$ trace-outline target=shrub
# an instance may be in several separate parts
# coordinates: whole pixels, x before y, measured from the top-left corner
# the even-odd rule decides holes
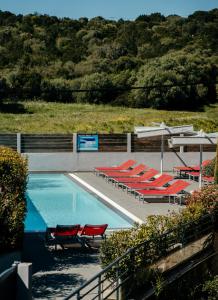
[[[203,174],[207,176],[214,176],[215,166],[215,158],[211,160],[207,165],[203,167]]]
[[[9,148],[4,147],[0,147],[0,185],[1,189],[0,198],[0,226],[1,230],[0,243],[0,252],[19,248],[21,245],[24,228],[24,221],[26,209],[25,193],[27,178],[27,160],[22,158],[18,153],[13,150]]]
[[[214,300],[218,299],[218,275],[216,276],[211,280],[206,281],[206,282],[203,287],[202,291],[205,292],[207,292],[208,296],[207,300]]]
[[[25,71],[16,71],[18,72],[13,72],[9,74],[8,79],[10,88],[10,92],[13,97],[21,99],[29,98],[32,99],[36,97],[39,97],[41,92],[40,90],[41,80],[42,82],[42,77],[40,73],[33,71],[29,72]]]
[[[200,205],[208,212],[214,211],[217,212],[218,208],[218,185],[208,185],[210,186],[206,186],[202,187],[200,191],[194,191],[191,195],[187,197],[186,201],[188,206],[188,209],[191,210],[197,206],[195,205]]]
[[[187,239],[189,234],[193,229],[193,222],[198,224],[201,217],[202,217],[209,212],[217,211],[218,197],[218,185],[210,185],[212,186],[203,187],[201,191],[197,191],[187,197],[187,207],[183,209],[180,213],[172,213],[167,216],[149,216],[146,223],[141,225],[136,225],[129,230],[114,232],[107,240],[102,243],[100,255],[102,266],[105,267],[115,260],[115,259],[123,254],[129,249],[149,239],[153,239],[152,249],[148,248],[144,249],[147,251],[137,251],[137,257],[135,257],[134,268],[142,268],[145,264],[145,257],[149,259],[151,263],[163,255],[166,254],[167,250],[171,244],[171,238],[179,241],[183,235],[184,242],[187,233]],[[122,266],[123,269],[129,269],[132,264],[131,258],[127,258],[127,259]],[[178,229],[173,231],[172,236],[162,240],[161,235],[173,229]],[[111,278],[114,274],[110,274]],[[185,228],[182,231],[181,228]]]

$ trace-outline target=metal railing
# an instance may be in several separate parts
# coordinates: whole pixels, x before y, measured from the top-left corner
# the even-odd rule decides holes
[[[193,242],[206,235],[213,232],[215,222],[214,215],[210,214],[204,216],[197,221],[190,222],[183,225],[179,228],[176,228],[161,235],[152,238],[141,243],[134,247],[127,250],[123,255],[119,257],[104,269],[89,280],[85,284],[78,288],[63,300],[75,299],[78,300],[84,299],[85,300],[100,300],[111,299],[122,300],[122,289],[134,276],[140,269],[145,268],[176,250],[185,247],[188,243]]]
[[[15,264],[1,273],[0,274],[0,298],[3,299],[15,299],[16,295],[16,293],[15,288],[11,288],[14,287],[16,287],[17,277],[17,265]]]

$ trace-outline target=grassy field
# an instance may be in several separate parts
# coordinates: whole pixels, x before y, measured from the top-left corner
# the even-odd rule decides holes
[[[26,133],[70,133],[75,132],[92,133],[96,132],[103,133],[115,133],[130,132],[134,130],[134,126],[149,125],[153,122],[165,122],[170,125],[189,124],[193,124],[196,130],[203,129],[211,132],[218,131],[218,105],[206,107],[204,112],[169,111],[164,111],[149,109],[135,109],[129,108],[98,105],[78,104],[72,104],[52,103],[27,101],[19,105],[15,108],[10,105],[4,105],[0,110],[0,133],[13,133],[17,132]]]

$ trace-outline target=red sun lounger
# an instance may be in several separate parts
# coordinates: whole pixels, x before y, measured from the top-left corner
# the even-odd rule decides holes
[[[145,172],[143,175],[135,177],[129,176],[131,177],[120,177],[114,178],[114,182],[118,184],[118,186],[124,186],[127,184],[125,183],[130,183],[145,182],[152,179],[152,178],[160,172],[155,169],[151,168],[146,171]]]
[[[57,225],[56,228],[48,228],[47,231],[47,242],[50,244],[54,244],[56,250],[58,243],[64,250],[64,244],[68,244],[77,242],[80,243],[82,242],[79,240],[78,233],[80,229],[80,225],[78,224],[74,225]]]
[[[178,171],[176,172],[180,174],[178,175],[181,175],[181,173],[185,173],[190,171],[191,172],[196,172],[200,171],[200,166],[198,165],[194,165],[196,166],[181,166],[175,167],[174,166],[173,171]],[[211,160],[206,160],[202,162],[202,166],[204,167],[205,166],[209,163],[210,163]]]
[[[105,238],[105,232],[108,226],[108,224],[96,225],[92,225],[86,224],[82,229],[80,233],[80,236],[92,236],[90,237],[101,236],[103,238]]]
[[[127,170],[133,166],[133,165],[137,163],[136,162],[135,160],[128,160],[126,161],[120,165],[119,166],[105,167],[98,167],[94,168],[95,173],[96,172],[107,171],[120,171]]]
[[[137,166],[130,171],[124,172],[112,172],[104,173],[104,175],[108,180],[112,180],[112,182],[115,178],[120,177],[128,177],[137,175],[143,172],[147,169],[147,166],[146,166],[142,164],[141,164]]]
[[[188,172],[186,173],[189,177],[189,179],[196,180],[198,181],[200,176],[200,172]],[[214,178],[213,176],[209,176],[203,175],[202,177],[202,181],[205,183],[212,183],[214,182]]]
[[[171,185],[165,188],[159,189],[139,190],[134,192],[140,197],[138,198],[143,200],[147,197],[148,199],[149,197],[162,198],[168,196],[170,199],[171,195],[172,197],[176,197],[178,193],[179,193],[185,189],[186,187],[190,185],[191,184],[183,180],[177,180]]]
[[[100,238],[105,239],[106,237],[105,232],[108,226],[108,224],[96,225],[92,225],[86,224],[82,229],[80,233],[80,236],[82,240],[84,240],[85,245],[87,245],[90,249],[91,247],[91,246],[89,242],[91,241],[90,238],[92,238],[92,240],[96,237],[102,237]]]
[[[137,176],[123,177],[117,177],[116,180],[118,183],[126,182],[130,183],[128,182],[139,182],[143,181],[143,182],[148,180],[159,173],[160,172],[152,168],[148,168],[150,169],[146,169],[144,174],[138,176],[137,174]]]
[[[174,177],[170,175],[166,174],[163,174],[159,176],[159,177],[152,181],[133,183],[126,183],[125,186],[127,190],[131,191],[143,189],[149,189],[161,187],[166,184],[170,181],[174,179]]]

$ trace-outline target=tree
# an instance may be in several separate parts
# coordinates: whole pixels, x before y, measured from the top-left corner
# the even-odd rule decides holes
[[[210,58],[202,55],[200,60],[198,56],[182,52],[177,52],[154,60],[141,67],[137,75],[136,86],[144,86],[146,90],[135,90],[132,94],[133,99],[132,101],[132,105],[138,107],[150,107],[162,109],[195,109],[204,105],[216,101],[216,95],[210,91],[215,89],[215,84],[210,83],[215,82],[217,70]],[[210,94],[209,102],[208,99],[208,94]],[[202,83],[198,85],[194,83]]]
[[[86,102],[90,103],[101,104],[109,103],[113,97],[113,92],[114,94],[112,82],[109,77],[104,73],[95,73],[93,74],[84,76],[82,80],[81,81],[80,89],[86,91],[77,94],[77,101],[80,102],[86,103]]]

